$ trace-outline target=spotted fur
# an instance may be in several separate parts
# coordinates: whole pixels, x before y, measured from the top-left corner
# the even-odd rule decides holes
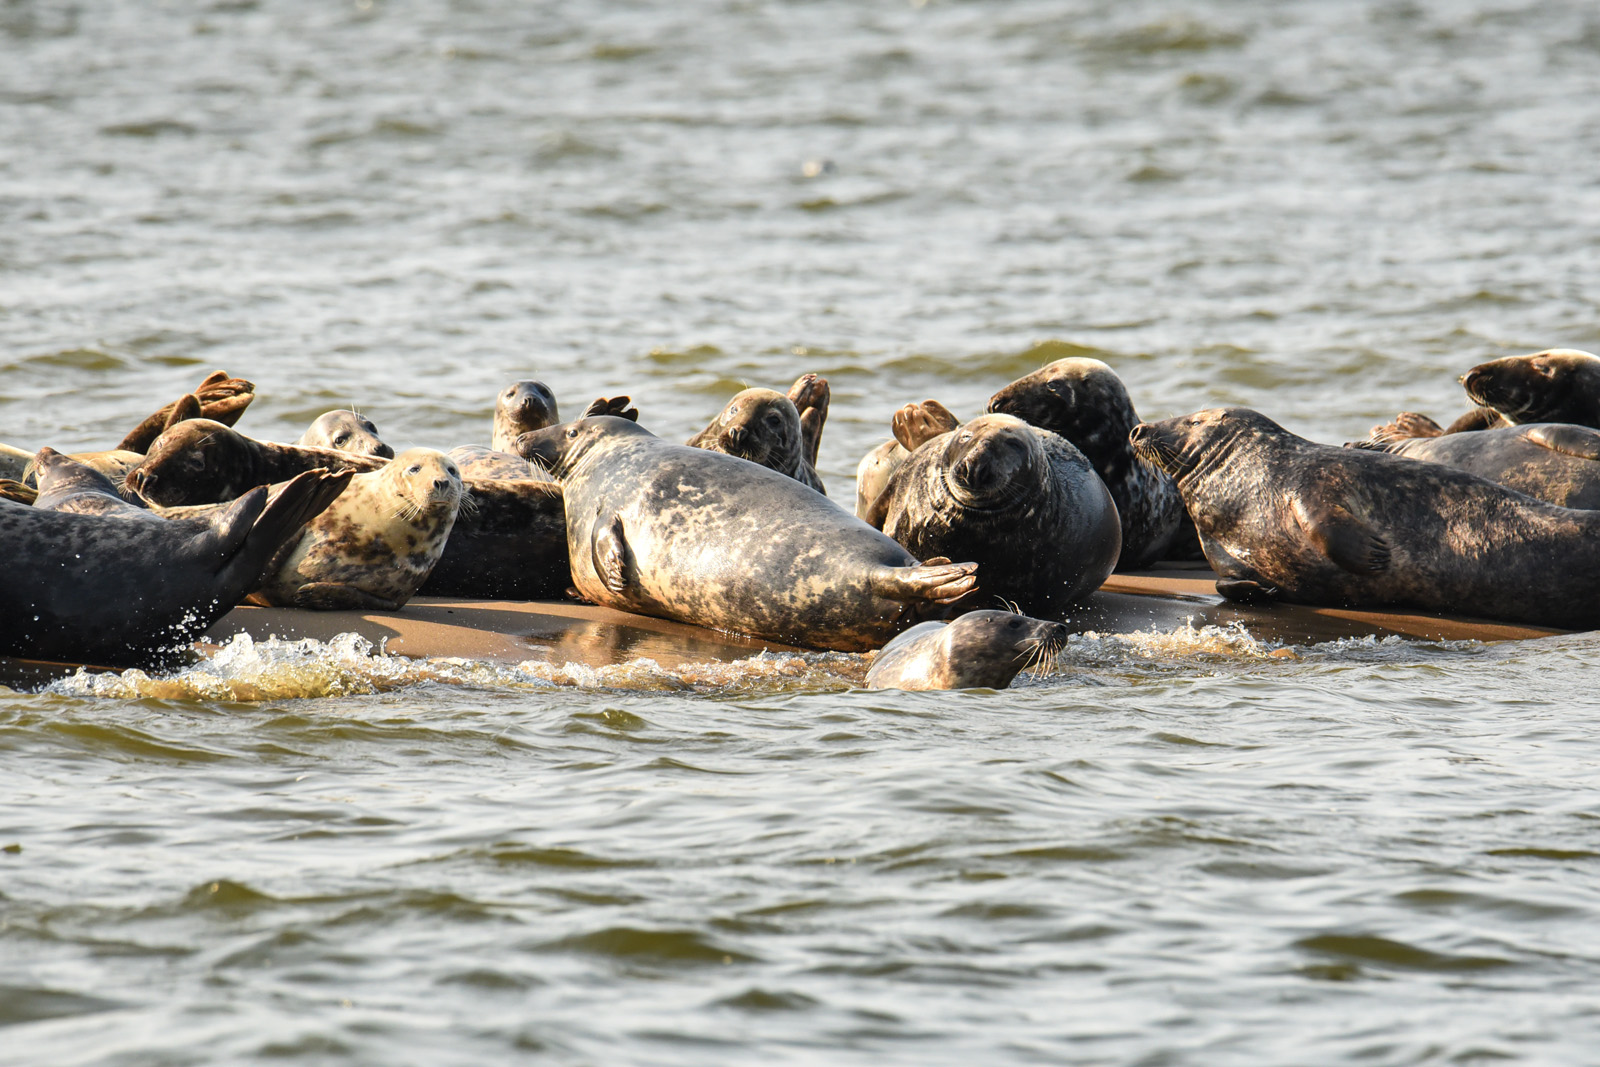
[[[745,459],[786,475],[820,492],[826,491],[808,456],[808,445],[798,409],[787,396],[770,389],[752,388],[736,394],[706,428],[689,438],[687,445]]]

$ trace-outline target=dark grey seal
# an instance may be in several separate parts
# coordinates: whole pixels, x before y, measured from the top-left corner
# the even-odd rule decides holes
[[[961,605],[970,608],[1011,602],[1028,614],[1061,618],[1077,599],[1099,587],[1111,573],[1119,557],[1121,538],[1117,509],[1107,489],[1083,454],[1062,438],[1009,415],[984,415],[920,445],[897,470],[866,519],[917,556],[973,559],[980,565],[978,590]]]
[[[186,644],[257,588],[276,554],[343,491],[349,475],[315,471],[294,478],[270,498],[266,486],[258,486],[212,517],[176,522],[108,499],[116,514],[81,513],[24,506],[0,499],[0,544],[5,544],[9,563],[0,573],[0,655],[124,666],[158,665],[180,659]],[[52,455],[43,459],[46,468],[72,462]]]
[[[995,392],[988,405],[989,412],[1010,414],[1068,440],[1089,460],[1116,502],[1122,533],[1122,550],[1116,569],[1136,569],[1173,555],[1176,548],[1188,549],[1194,541],[1179,492],[1170,476],[1138,458],[1129,442],[1129,433],[1140,421],[1124,384],[1108,364],[1096,359],[1078,357],[1057,360]]]
[[[770,389],[750,388],[737,393],[705,428],[688,439],[687,445],[748,460],[784,474],[820,492],[826,491],[808,455],[808,448],[798,409],[786,395]]]
[[[212,503],[236,498],[252,486],[285,481],[306,470],[320,468],[361,473],[382,468],[389,460],[332,449],[287,445],[261,441],[210,420],[196,419],[180,423],[162,433],[151,445],[148,454],[125,475],[125,486],[153,505],[173,506]]]
[[[518,451],[545,464],[565,493],[569,557],[575,586],[584,597],[604,605],[803,646],[848,651],[874,650],[915,619],[916,612],[953,601],[973,588],[975,564],[930,560],[924,565],[889,538],[860,522],[826,497],[777,472],[742,459],[660,440],[633,422],[602,415],[522,436]]]
[[[374,423],[368,418],[352,410],[340,409],[323,413],[315,420],[295,443],[299,446],[333,449],[387,459],[394,458],[394,449],[382,440]]]
[[[542,382],[534,380],[522,380],[513,383],[500,392],[496,401],[490,447],[499,452],[514,453],[516,438],[524,433],[554,425],[560,422],[557,403],[552,390]]]
[[[1371,434],[1374,441],[1440,436],[1536,423],[1564,423],[1600,429],[1600,357],[1576,349],[1552,349],[1532,354],[1501,358],[1474,366],[1459,379],[1470,399],[1478,406],[1444,428],[1427,416],[1404,411],[1389,423],[1374,427]]]
[[[890,641],[875,657],[864,682],[868,688],[893,688],[907,690],[935,690],[977,688],[1005,689],[1023,669],[1048,662],[1065,644],[1069,632],[1063,624],[996,610],[982,610],[967,613],[951,622],[930,621],[911,628]]]
[[[1173,475],[1196,522],[1207,560],[1220,576],[1216,588],[1225,596],[1246,601],[1278,599],[1313,604],[1361,608],[1396,605],[1554,627],[1591,628],[1600,625],[1600,512],[1555,507],[1461,470],[1380,453],[1312,443],[1290,433],[1255,410],[1226,407],[1136,427],[1132,438],[1141,455]]]
[[[1584,509],[1600,509],[1600,430],[1568,424],[1531,424],[1521,426],[1411,439],[1359,442],[1346,446],[1392,454],[1458,468],[1561,507]]]

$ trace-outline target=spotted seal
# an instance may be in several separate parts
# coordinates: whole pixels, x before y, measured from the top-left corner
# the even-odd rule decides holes
[[[786,395],[770,389],[750,388],[737,393],[705,428],[688,439],[687,445],[748,460],[788,476],[820,492],[826,492],[822,482],[807,456],[807,447],[798,410]]]
[[[1062,624],[998,610],[980,610],[967,613],[950,622],[932,621],[917,625],[894,638],[876,655],[865,679],[866,687],[875,689],[932,690],[975,688],[1006,689],[1018,673],[1030,666],[1044,664],[1064,647],[1069,630]]]
[[[1140,421],[1124,383],[1109,365],[1098,359],[1075,357],[1057,360],[1007,385],[990,397],[988,412],[1009,414],[1063,437],[1084,454],[1106,485],[1117,506],[1121,522],[1122,552],[1117,564],[1119,570],[1136,569],[1172,555],[1176,547],[1194,544],[1194,535],[1189,533],[1182,500],[1171,477],[1136,457],[1129,441],[1129,433]]]
[[[973,607],[1010,602],[1029,614],[1060,618],[1075,600],[1099,587],[1112,572],[1120,553],[1121,535],[1116,506],[1106,487],[1082,453],[1059,436],[1006,414],[983,415],[920,445],[896,471],[866,519],[916,555],[972,559],[981,565],[978,589],[963,605]]]
[[[1559,508],[1457,469],[1381,453],[1312,443],[1292,434],[1257,411],[1225,407],[1135,427],[1132,438],[1140,455],[1173,475],[1196,521],[1207,560],[1220,577],[1216,586],[1223,595],[1245,601],[1274,599],[1357,608],[1399,605],[1556,627],[1594,628],[1600,618],[1600,512]]]
[[[661,440],[633,422],[602,415],[527,434],[519,440],[519,452],[547,465],[565,493],[568,548],[574,583],[581,595],[604,605],[808,647],[860,652],[877,647],[914,620],[914,612],[954,601],[974,587],[974,563],[920,562],[893,540],[860,522],[826,497],[777,472],[733,457]]]
[[[1568,424],[1529,424],[1512,427],[1413,439],[1357,442],[1346,446],[1377,451],[1458,468],[1564,508],[1600,509],[1600,430]]]
[[[516,439],[523,433],[551,426],[560,422],[557,402],[551,389],[542,382],[535,380],[520,380],[510,384],[497,396],[493,421],[490,447],[500,453],[514,453]]]
[[[256,604],[318,609],[398,610],[417,592],[443,553],[464,494],[457,466],[442,453],[429,449],[411,449],[401,453],[379,471],[354,475],[341,498],[311,522],[301,538],[278,554],[267,578],[249,599]]]
[[[292,480],[270,497],[266,486],[256,487],[210,518],[175,522],[148,513],[88,514],[24,506],[0,499],[0,542],[6,546],[8,565],[0,571],[0,655],[143,667],[172,661],[192,639],[257,587],[276,554],[341,493],[350,476],[314,470]]]
[[[335,409],[318,416],[296,442],[297,446],[331,449],[388,459],[394,458],[394,449],[382,440],[376,426],[369,418],[349,409]]]

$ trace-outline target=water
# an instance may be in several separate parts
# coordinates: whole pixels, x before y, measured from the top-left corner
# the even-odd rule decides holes
[[[543,377],[571,411],[599,394],[630,392],[657,433],[686,437],[736,389],[820,371],[835,387],[820,469],[836,499],[900,402],[932,396],[969,415],[1001,384],[1057,355],[1086,351],[1114,364],[1147,417],[1244,402],[1319,440],[1346,441],[1404,408],[1448,419],[1466,408],[1454,375],[1485,358],[1555,346],[1600,350],[1593,230],[1600,218],[1600,13],[1586,3],[684,3],[61,4],[8,0],[0,20],[0,441],[97,449],[217,366],[259,383],[244,430],[291,441],[320,410],[356,402],[398,447],[487,441],[489,398],[511,378]],[[231,646],[221,663],[174,678],[79,679],[0,701],[0,1063],[357,1063],[1065,1063],[1106,1064],[1587,1062],[1600,1027],[1594,637],[1495,646],[1366,641],[1281,649],[1229,631],[1076,638],[1057,671],[1002,694],[867,694],[853,657],[767,657],[732,667],[515,668],[375,659],[357,646]]]

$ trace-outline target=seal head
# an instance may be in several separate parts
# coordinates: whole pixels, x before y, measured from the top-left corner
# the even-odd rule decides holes
[[[1511,424],[1540,423],[1568,423],[1600,429],[1600,357],[1575,349],[1553,349],[1533,354],[1499,359],[1474,366],[1460,380],[1469,397],[1476,403],[1499,412]]]
[[[1049,663],[1065,644],[1069,630],[1062,624],[998,610],[972,611],[949,623],[934,621],[915,626],[890,641],[875,657],[866,679],[866,687],[923,690],[975,688],[1004,689],[1024,669]]]
[[[798,409],[788,396],[771,389],[751,388],[736,394],[706,428],[688,439],[688,445],[745,459],[791,477],[821,492],[823,485],[807,455],[808,447]]]
[[[513,452],[516,438],[523,433],[544,428],[559,423],[558,406],[552,390],[545,383],[535,380],[520,380],[510,384],[497,395],[490,447],[499,452]]]
[[[394,458],[394,449],[382,440],[374,423],[366,417],[347,408],[326,412],[317,418],[295,443],[300,446],[332,449],[388,459]]]

